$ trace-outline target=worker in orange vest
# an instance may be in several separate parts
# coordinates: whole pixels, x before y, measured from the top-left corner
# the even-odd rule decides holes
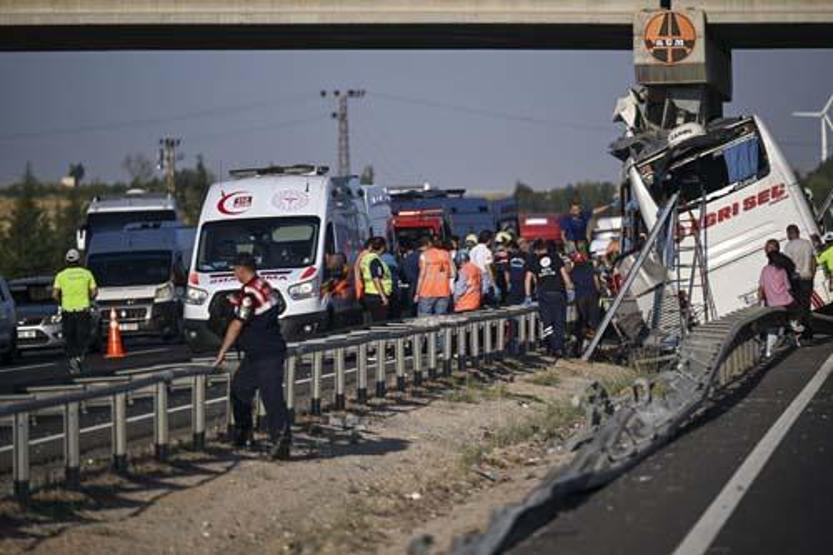
[[[418,304],[417,316],[424,316],[434,314],[447,314],[451,293],[450,280],[454,274],[449,254],[446,250],[438,248],[433,238],[424,236],[420,241],[421,252],[419,263],[420,270],[414,302]]]
[[[457,278],[454,289],[454,312],[463,312],[480,309],[482,298],[482,282],[481,271],[475,264],[471,262],[468,253],[464,251],[460,251],[457,255],[457,263],[458,267]]]

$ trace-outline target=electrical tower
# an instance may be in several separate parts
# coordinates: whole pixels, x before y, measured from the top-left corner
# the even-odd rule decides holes
[[[348,106],[348,99],[353,98],[362,98],[367,91],[361,90],[350,89],[345,92],[338,90],[334,90],[330,93],[338,100],[338,110],[330,115],[338,121],[338,129],[339,133],[338,142],[338,170],[340,176],[347,176],[351,175],[350,162],[349,137]],[[326,97],[328,93],[325,89],[320,92],[322,98]]]
[[[175,195],[176,191],[175,176],[176,166],[176,162],[182,159],[182,154],[178,155],[176,151],[182,140],[178,138],[166,137],[159,140],[160,147],[157,168],[164,172],[164,177],[166,188],[169,194]]]

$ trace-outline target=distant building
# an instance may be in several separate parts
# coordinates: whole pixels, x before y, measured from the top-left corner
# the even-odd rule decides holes
[[[60,183],[61,187],[68,188],[75,188],[77,185],[77,179],[73,176],[65,176],[60,179]]]

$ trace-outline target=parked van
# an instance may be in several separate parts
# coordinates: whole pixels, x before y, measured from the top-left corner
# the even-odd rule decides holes
[[[142,189],[129,189],[125,195],[109,197],[94,197],[88,207],[84,224],[76,232],[76,243],[79,250],[86,250],[92,238],[96,233],[107,232],[119,232],[127,225],[136,223],[159,222],[178,222],[177,208],[174,198],[169,194],[149,193]]]
[[[175,340],[181,337],[183,329],[183,301],[187,279],[187,270],[193,248],[195,231],[169,222],[152,222],[141,224],[130,224],[122,230],[97,233],[90,243],[86,261],[98,284],[98,294],[96,301],[100,314],[101,327],[109,326],[111,308],[115,309],[122,334],[131,335],[157,335],[166,340]]]
[[[214,184],[210,187],[202,208],[189,280],[185,312],[186,337],[193,350],[199,351],[217,348],[221,342],[220,332],[209,324],[210,315],[227,302],[228,294],[240,288],[229,265],[239,253],[250,253],[256,258],[259,274],[283,295],[288,307],[281,317],[281,327],[285,337],[297,339],[350,322],[359,321],[361,310],[356,298],[351,268],[369,235],[368,218],[357,195],[358,178],[335,178],[327,176],[327,167],[301,165],[297,166],[276,166],[231,172],[233,180]]]

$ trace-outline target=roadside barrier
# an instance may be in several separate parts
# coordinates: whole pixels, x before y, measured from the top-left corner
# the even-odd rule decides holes
[[[781,308],[749,307],[694,328],[678,347],[675,366],[648,379],[637,379],[626,396],[613,400],[600,384],[594,383],[586,397],[592,401],[585,409],[587,414],[586,433],[572,440],[572,446],[578,450],[571,464],[544,481],[520,504],[499,508],[485,533],[458,541],[454,552],[459,555],[489,555],[506,551],[537,528],[554,518],[572,497],[599,487],[611,481],[671,440],[682,428],[699,414],[720,391],[758,367],[763,359],[763,335],[769,330],[787,325],[787,312]]]
[[[522,355],[536,349],[537,306],[508,307],[397,322],[289,345],[285,360],[285,395],[291,418],[295,419],[300,399],[299,388],[306,386],[309,391],[307,413],[319,416],[324,409],[344,410],[348,405],[348,376],[355,378],[354,402],[360,406],[369,403],[368,380],[372,373],[374,398],[384,398],[388,393],[389,380],[394,377],[397,392],[423,385],[424,381],[451,375],[455,360],[459,371],[477,368],[508,356]],[[225,403],[227,427],[230,423],[229,373],[204,364],[194,363],[177,367],[136,369],[105,377],[78,378],[71,385],[34,389],[30,394],[0,397],[0,422],[12,425],[13,492],[16,498],[25,505],[30,498],[30,447],[36,440],[30,442],[30,424],[37,415],[58,413],[63,419],[63,432],[56,437],[63,442],[65,487],[73,489],[79,488],[81,476],[81,407],[106,406],[110,408],[111,454],[113,470],[124,472],[128,467],[128,421],[143,419],[145,414],[128,418],[128,404],[137,399],[152,399],[153,443],[156,459],[166,460],[170,449],[170,412],[190,408],[190,423],[193,449],[204,450],[207,430],[206,405],[217,400]],[[190,389],[190,406],[171,409],[168,396],[181,389]],[[207,384],[217,380],[226,382],[224,398],[207,400]],[[332,401],[324,401],[324,381],[332,384]],[[332,371],[325,374],[327,363],[331,364]]]

